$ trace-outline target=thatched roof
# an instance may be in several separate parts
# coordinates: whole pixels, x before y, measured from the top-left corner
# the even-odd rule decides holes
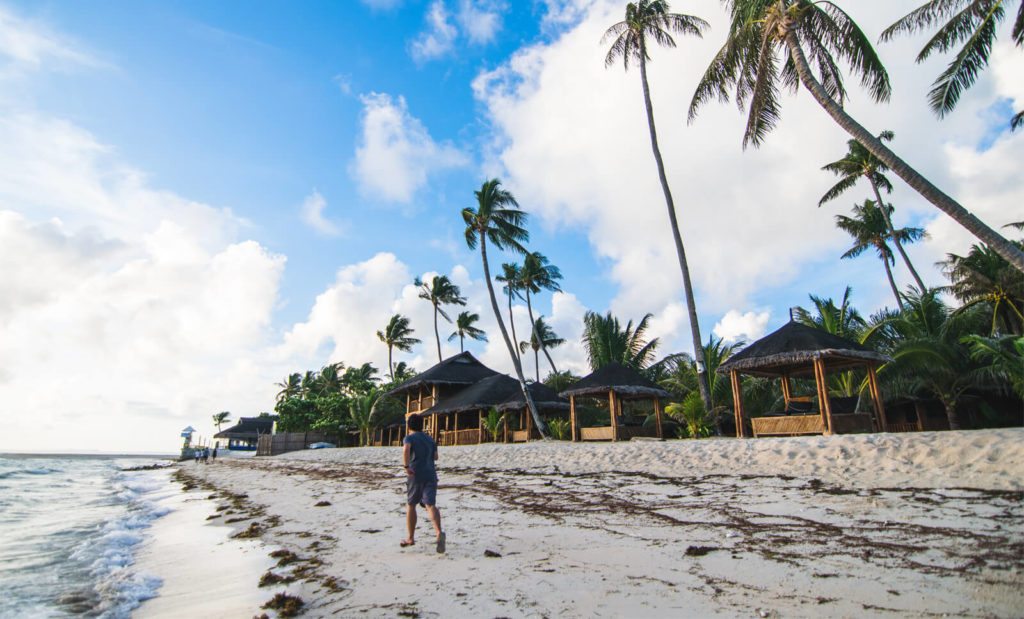
[[[267,416],[265,417],[241,417],[237,424],[214,435],[214,438],[222,439],[256,439],[259,435],[268,434],[272,432],[274,422],[279,418],[276,416]]]
[[[575,396],[605,394],[610,391],[614,391],[618,395],[628,397],[650,397],[669,398],[670,394],[645,377],[638,371],[624,366],[616,362],[612,362],[574,383],[571,387],[560,394],[564,397]]]
[[[716,372],[724,374],[734,370],[748,374],[766,376],[796,375],[813,373],[813,360],[823,359],[828,369],[844,369],[862,365],[866,362],[877,365],[891,361],[889,357],[874,351],[856,342],[831,334],[826,331],[791,321],[776,331],[755,342],[720,365]]]
[[[442,400],[422,414],[431,415],[485,409],[496,407],[501,411],[525,407],[525,403],[520,386],[517,380],[502,374],[494,374]],[[560,399],[554,391],[541,384],[532,384],[528,387],[539,409],[555,409],[568,408],[568,404]]]
[[[387,395],[396,395],[421,386],[440,385],[470,385],[498,373],[486,367],[468,352],[464,352],[444,360],[391,390]]]

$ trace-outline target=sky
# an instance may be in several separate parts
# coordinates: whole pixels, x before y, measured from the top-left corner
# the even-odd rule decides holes
[[[660,338],[660,353],[693,352],[681,281],[649,139],[638,70],[604,66],[603,31],[623,17],[625,2],[604,0],[365,0],[296,3],[108,0],[91,2],[0,2],[0,399],[5,425],[0,451],[174,452],[187,425],[210,437],[214,412],[229,411],[232,419],[272,410],[279,383],[291,372],[370,362],[386,374],[387,350],[375,335],[395,312],[408,316],[422,344],[395,357],[422,371],[436,362],[431,305],[419,298],[413,279],[447,275],[459,286],[490,341],[466,343],[468,350],[497,371],[513,371],[491,309],[479,254],[466,247],[461,213],[485,180],[498,177],[529,214],[530,248],[561,268],[563,292],[535,297],[534,307],[567,343],[551,352],[558,369],[589,373],[580,338],[584,311],[613,312],[624,323],[651,313],[649,336]],[[878,258],[839,259],[852,242],[833,220],[870,196],[865,186],[820,209],[817,200],[836,180],[820,167],[843,156],[847,137],[804,92],[783,95],[782,119],[760,149],[741,148],[745,116],[732,104],[707,103],[692,124],[685,117],[696,83],[725,38],[727,19],[717,0],[674,2],[671,10],[698,15],[711,23],[703,38],[677,38],[677,48],[652,50],[649,78],[659,137],[691,269],[702,337],[751,342],[786,323],[791,306],[808,305],[808,294],[839,299],[848,285],[855,305],[865,316],[895,303]],[[891,102],[876,105],[850,76],[846,109],[874,134],[891,128],[895,152],[993,228],[1024,218],[1024,132],[1008,133],[1009,111],[1024,109],[1024,54],[1010,45],[1008,23],[988,67],[954,112],[940,121],[927,109],[926,94],[948,57],[914,63],[922,37],[875,45],[894,85]],[[972,236],[894,178],[895,225],[923,227],[930,237],[907,250],[927,285],[945,282],[934,262],[969,249]],[[843,3],[871,39],[921,0]],[[459,350],[443,320],[440,327],[445,357]],[[491,273],[519,256],[491,252]],[[525,304],[514,309],[520,335],[528,327]],[[894,274],[902,289],[913,281],[901,263]]]

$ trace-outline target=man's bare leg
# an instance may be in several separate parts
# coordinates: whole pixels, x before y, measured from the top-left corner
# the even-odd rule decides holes
[[[408,537],[405,541],[409,544],[414,543],[414,536],[417,523],[417,513],[415,505],[407,505],[407,521]]]
[[[439,537],[442,531],[441,526],[441,518],[440,513],[436,505],[427,505],[425,507],[432,522],[435,529],[435,534]]]

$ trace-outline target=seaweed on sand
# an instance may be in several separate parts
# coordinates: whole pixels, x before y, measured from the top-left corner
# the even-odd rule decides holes
[[[276,610],[281,617],[292,617],[298,615],[305,603],[301,598],[283,593],[277,593],[272,599],[263,604],[261,608],[267,609]]]

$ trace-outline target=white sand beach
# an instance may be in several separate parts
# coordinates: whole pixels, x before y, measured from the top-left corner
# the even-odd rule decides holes
[[[352,448],[297,452],[272,458],[226,460],[207,466],[185,463],[179,467],[199,483],[210,514],[233,512],[235,531],[254,529],[265,544],[294,552],[270,572],[296,581],[255,589],[264,601],[283,591],[303,598],[305,616],[440,616],[509,617],[672,616],[1019,616],[1024,608],[1024,429],[789,438],[578,444],[559,442],[441,448],[439,503],[449,541],[446,555],[434,553],[432,530],[422,512],[416,547],[402,550],[397,544],[405,535],[404,481],[399,448]],[[240,607],[222,616],[275,615],[273,611]]]

